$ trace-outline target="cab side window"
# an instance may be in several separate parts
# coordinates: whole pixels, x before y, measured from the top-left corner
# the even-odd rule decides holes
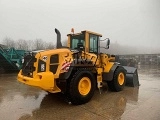
[[[98,42],[99,36],[91,34],[89,36],[89,52],[93,53],[97,53],[98,51]]]

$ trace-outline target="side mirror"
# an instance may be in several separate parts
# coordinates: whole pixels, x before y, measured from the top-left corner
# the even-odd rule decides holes
[[[110,41],[109,37],[106,44],[106,49],[109,49]]]

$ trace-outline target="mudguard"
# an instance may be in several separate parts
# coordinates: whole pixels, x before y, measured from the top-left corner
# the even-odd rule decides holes
[[[114,64],[108,73],[104,72],[102,74],[102,79],[105,81],[112,81],[113,79],[114,72],[118,66],[121,66],[117,63],[114,63]]]

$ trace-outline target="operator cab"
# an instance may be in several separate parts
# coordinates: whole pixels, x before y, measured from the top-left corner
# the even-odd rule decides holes
[[[100,47],[99,49],[100,43],[100,37],[102,37],[102,35],[100,34],[89,31],[83,31],[80,33],[74,34],[70,34],[66,35],[68,36],[68,47],[72,49],[73,50],[83,51],[91,53],[95,53],[96,54],[100,52]]]
[[[76,35],[71,35],[70,38],[71,43],[70,41],[70,47],[71,49],[82,50],[84,51],[85,45],[85,35],[83,34],[78,34]]]

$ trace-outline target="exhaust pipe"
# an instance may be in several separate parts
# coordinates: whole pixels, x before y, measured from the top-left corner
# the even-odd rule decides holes
[[[61,38],[61,34],[58,29],[55,28],[55,31],[57,35],[57,43],[56,48],[62,48]]]

